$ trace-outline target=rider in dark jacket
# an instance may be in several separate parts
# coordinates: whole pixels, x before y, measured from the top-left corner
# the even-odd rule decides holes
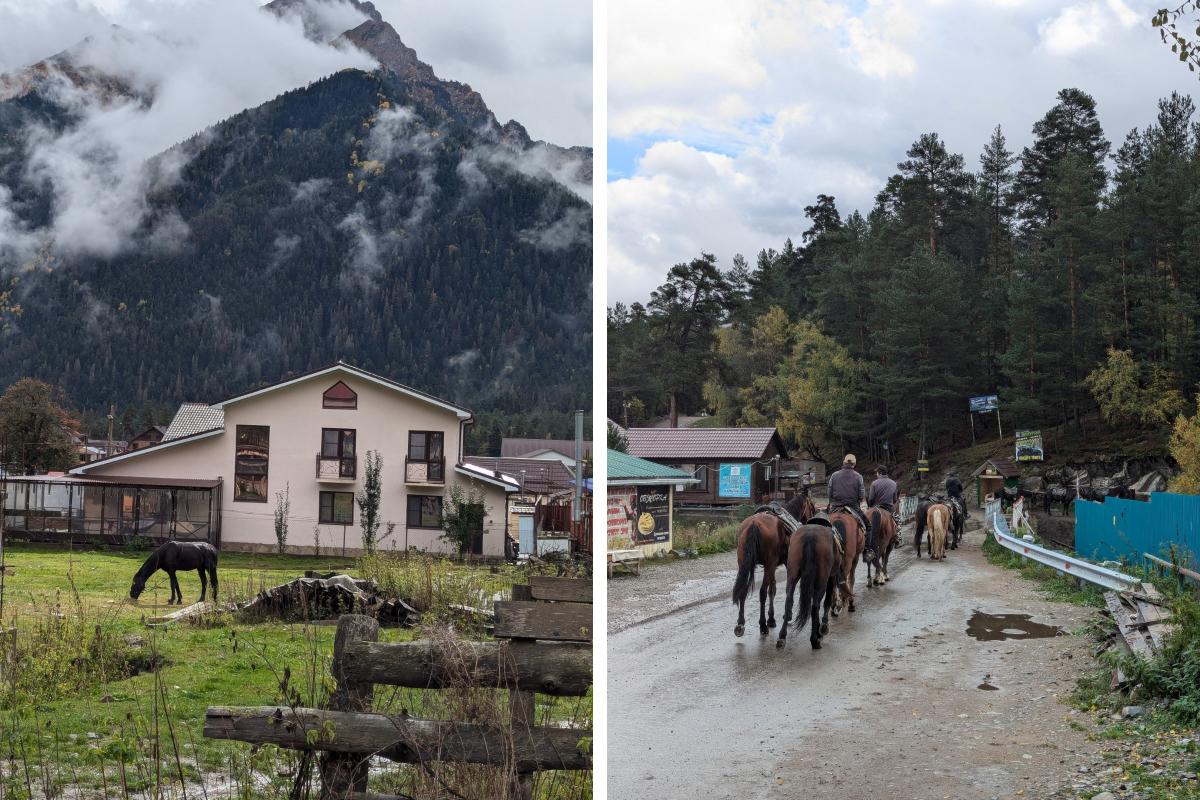
[[[965,500],[962,495],[963,485],[955,473],[951,471],[946,479],[945,484],[946,493],[949,497],[957,499],[964,516],[968,516],[967,506]]]
[[[829,496],[829,505],[831,509],[845,507],[858,518],[866,535],[868,553],[873,553],[874,547],[871,528],[865,514],[865,491],[863,477],[855,470],[856,458],[853,454],[847,454],[844,458],[842,467],[828,478],[827,484]]]

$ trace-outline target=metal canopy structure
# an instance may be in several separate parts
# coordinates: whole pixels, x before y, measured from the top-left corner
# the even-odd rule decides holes
[[[8,477],[3,480],[3,524],[5,532],[40,541],[90,540],[107,544],[125,544],[138,539],[161,541],[172,539],[208,541],[216,546],[220,545],[221,480],[176,480],[148,477],[60,475]]]

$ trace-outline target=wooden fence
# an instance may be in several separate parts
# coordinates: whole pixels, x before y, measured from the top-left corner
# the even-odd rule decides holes
[[[584,697],[592,684],[592,581],[586,578],[531,577],[528,584],[513,585],[513,601],[495,601],[494,641],[457,643],[452,672],[443,648],[432,642],[379,643],[379,625],[373,617],[344,614],[338,621],[331,672],[336,684],[327,708],[257,707],[209,707],[203,736],[320,752],[321,800],[397,800],[395,795],[367,794],[369,760],[376,756],[403,763],[457,762],[511,767],[512,796],[526,800],[532,797],[534,772],[545,770],[591,770],[592,760],[583,740],[590,740],[592,730],[534,725],[535,693],[561,697]],[[471,686],[507,690],[511,719],[507,730],[480,724],[372,712],[375,684],[444,691],[461,685],[461,665],[468,665]]]

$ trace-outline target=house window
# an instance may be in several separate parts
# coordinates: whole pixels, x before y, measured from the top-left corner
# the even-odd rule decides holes
[[[409,449],[408,458],[409,462],[425,462],[428,466],[428,480],[444,480],[444,453],[443,449],[444,435],[442,431],[410,431],[409,438]]]
[[[319,495],[319,522],[326,524],[353,524],[354,496],[353,492],[343,492],[321,491]]]
[[[337,429],[323,428],[322,433],[321,457],[324,461],[338,461],[338,476],[345,478],[352,478],[356,476],[356,460],[355,437],[356,431],[352,429]]]
[[[330,409],[357,409],[357,394],[342,381],[339,381],[323,393],[323,408]]]
[[[431,528],[440,529],[442,521],[443,500],[442,496],[420,495],[408,495],[407,500],[407,526],[411,528]]]
[[[234,501],[267,502],[269,451],[269,426],[245,425],[237,425],[236,430],[236,444],[234,478],[235,488]]]
[[[709,490],[708,479],[708,470],[707,465],[703,464],[685,463],[675,465],[677,469],[688,473],[699,480],[699,483],[687,485],[684,491],[703,491],[707,492]]]

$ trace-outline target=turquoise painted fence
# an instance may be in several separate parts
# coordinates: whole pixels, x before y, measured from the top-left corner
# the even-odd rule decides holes
[[[1171,546],[1194,566],[1200,556],[1200,496],[1168,493],[1153,493],[1149,502],[1108,498],[1103,502],[1077,500],[1075,504],[1075,549],[1080,556],[1096,560],[1125,560],[1131,563],[1141,563],[1143,552],[1166,558]]]

